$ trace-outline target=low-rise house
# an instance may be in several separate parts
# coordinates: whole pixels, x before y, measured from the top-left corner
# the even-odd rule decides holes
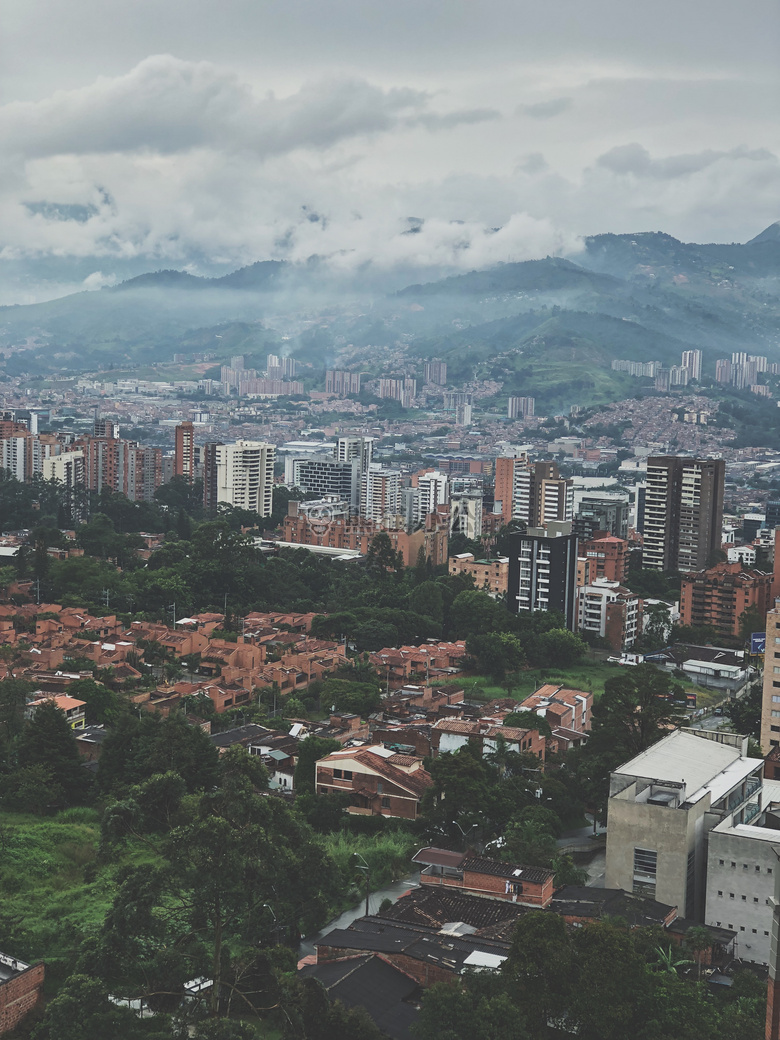
[[[431,733],[431,744],[434,757],[442,753],[453,752],[470,743],[475,743],[480,749],[483,755],[492,754],[498,750],[499,744],[502,740],[509,752],[527,752],[534,755],[543,762],[545,758],[546,748],[546,740],[538,731],[502,725],[499,720],[483,719],[470,720],[464,719],[445,718],[434,722]]]
[[[72,729],[85,729],[86,702],[68,696],[64,694],[53,694],[55,695],[34,696],[34,699],[28,702],[26,711],[29,718],[41,706],[46,703],[54,703],[57,708],[62,711]]]
[[[433,885],[453,889],[476,896],[505,900],[535,908],[543,909],[550,905],[554,890],[554,871],[544,868],[523,866],[432,847],[421,849],[411,860],[422,866],[420,881],[422,885]]]
[[[494,559],[476,559],[472,553],[461,553],[449,558],[449,571],[450,575],[465,574],[474,577],[475,588],[485,591],[495,598],[499,598],[507,593],[508,581],[509,557],[498,557]]]
[[[316,792],[322,794],[338,792],[351,794],[351,804],[347,811],[354,814],[377,815],[415,819],[419,816],[421,799],[432,782],[420,759],[396,754],[376,744],[354,748],[347,748],[334,752],[316,763]]]

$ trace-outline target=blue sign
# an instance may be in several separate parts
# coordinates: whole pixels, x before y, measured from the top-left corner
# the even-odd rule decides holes
[[[751,637],[750,654],[764,654],[765,652],[766,635],[763,631],[759,633],[752,633]]]

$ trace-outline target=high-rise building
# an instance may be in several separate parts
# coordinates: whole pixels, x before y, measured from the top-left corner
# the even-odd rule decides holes
[[[348,461],[357,460],[361,474],[366,471],[372,462],[373,456],[374,438],[359,436],[344,436],[338,438],[335,450],[335,458],[340,461]]]
[[[508,397],[507,418],[514,419],[520,417],[529,417],[534,415],[535,411],[535,398],[531,397],[513,396]]]
[[[417,517],[418,521],[423,521],[428,514],[436,511],[438,506],[448,504],[449,498],[449,480],[446,474],[438,470],[434,470],[423,474],[418,478],[417,487],[419,493],[417,505],[418,512]]]
[[[221,446],[221,442],[210,442],[203,445],[202,452],[203,478],[203,492],[204,508],[207,514],[213,515],[217,512],[218,504],[217,459],[217,449]]]
[[[93,436],[99,438],[118,439],[120,435],[120,429],[119,424],[111,420],[101,419],[95,419],[93,426]]]
[[[549,521],[569,521],[573,515],[573,482],[560,477],[557,465],[553,462],[543,462],[529,463],[525,452],[514,458],[499,457],[496,461],[494,511],[501,513],[505,524],[512,519],[519,519],[531,526],[538,527]]]
[[[688,572],[702,570],[713,562],[713,554],[721,547],[725,462],[721,460],[707,460],[670,456],[657,456],[648,458],[647,483],[645,497],[643,566],[647,569]]]
[[[509,567],[507,604],[511,612],[555,611],[563,614],[567,628],[574,629],[577,618],[576,583],[577,571],[577,536],[571,533],[571,523],[553,521],[542,527],[530,527],[525,533],[510,534]]]
[[[699,348],[682,351],[681,366],[688,370],[690,380],[701,381],[703,353]]]
[[[272,505],[275,446],[267,443],[241,440],[231,444],[217,445],[215,450],[216,462],[217,502],[256,512],[262,517],[268,517],[272,511]]]
[[[724,636],[740,636],[740,619],[746,610],[755,610],[763,617],[773,602],[772,597],[773,573],[746,568],[741,562],[720,562],[711,568],[683,575],[680,596],[680,624],[686,626],[711,626]]]
[[[716,362],[716,372],[715,376],[716,380],[719,384],[728,384],[731,382],[732,374],[732,365],[730,360],[726,359],[718,359]]]
[[[473,405],[466,403],[455,406],[455,425],[461,427],[467,427],[471,425],[473,420]]]
[[[605,531],[619,539],[628,539],[629,504],[626,496],[592,493],[582,494],[579,507],[573,522],[575,531],[581,540],[588,539],[597,531]]]
[[[359,372],[355,373],[343,370],[327,370],[326,375],[325,392],[334,394],[341,397],[354,394],[359,394],[361,390],[361,375]]]
[[[185,421],[175,426],[174,471],[174,475],[183,477],[191,482],[194,478],[195,466],[194,424],[190,421]]]
[[[478,541],[482,534],[483,497],[481,490],[467,490],[452,495],[450,501],[450,537],[460,533],[472,541]]]
[[[309,456],[311,457],[289,458],[285,461],[285,483],[322,498],[326,496],[335,496],[348,502],[354,512],[358,511],[360,500],[361,475],[358,459],[341,461],[328,456]]]
[[[439,385],[446,385],[447,381],[447,363],[438,359],[434,359],[424,363],[424,382]]]
[[[385,469],[377,464],[371,464],[362,475],[361,514],[367,519],[378,522],[402,515],[402,474],[399,470]]]

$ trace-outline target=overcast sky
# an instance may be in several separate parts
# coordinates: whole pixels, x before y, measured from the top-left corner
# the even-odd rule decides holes
[[[469,267],[575,250],[583,234],[662,230],[686,240],[745,241],[780,217],[779,63],[780,7],[775,0],[654,0],[542,0],[122,0],[0,0],[0,258],[95,257],[89,287],[111,279],[116,258],[149,258],[149,267],[244,263],[268,257],[300,259],[319,253],[342,265],[415,263]],[[410,217],[426,220],[421,234],[404,235]]]

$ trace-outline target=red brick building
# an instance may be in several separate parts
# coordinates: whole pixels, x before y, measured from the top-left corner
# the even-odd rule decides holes
[[[581,543],[579,549],[579,555],[591,561],[590,582],[598,577],[604,577],[612,581],[623,582],[627,573],[628,542],[607,532],[594,532],[593,538]]]
[[[754,607],[764,617],[773,604],[773,575],[759,570],[747,570],[738,562],[722,562],[711,568],[683,575],[680,597],[680,624],[687,626],[711,625],[724,635],[738,636],[740,618],[744,611]]]
[[[423,866],[420,879],[421,884],[441,886],[457,889],[464,893],[494,899],[501,899],[528,906],[544,909],[551,903],[554,890],[554,871],[544,868],[522,866],[485,858],[471,857],[464,853],[457,853],[433,847],[423,849],[413,857],[413,861]]]
[[[10,1033],[26,1015],[41,1002],[45,971],[43,963],[30,965],[4,954],[0,953],[0,1036]]]
[[[423,795],[432,782],[431,776],[423,767],[421,759],[392,752],[379,745],[367,745],[361,747],[339,750],[318,761],[316,765],[316,790],[318,794],[345,792],[352,796],[348,812],[355,814],[384,816],[416,819],[420,811],[420,803]]]

